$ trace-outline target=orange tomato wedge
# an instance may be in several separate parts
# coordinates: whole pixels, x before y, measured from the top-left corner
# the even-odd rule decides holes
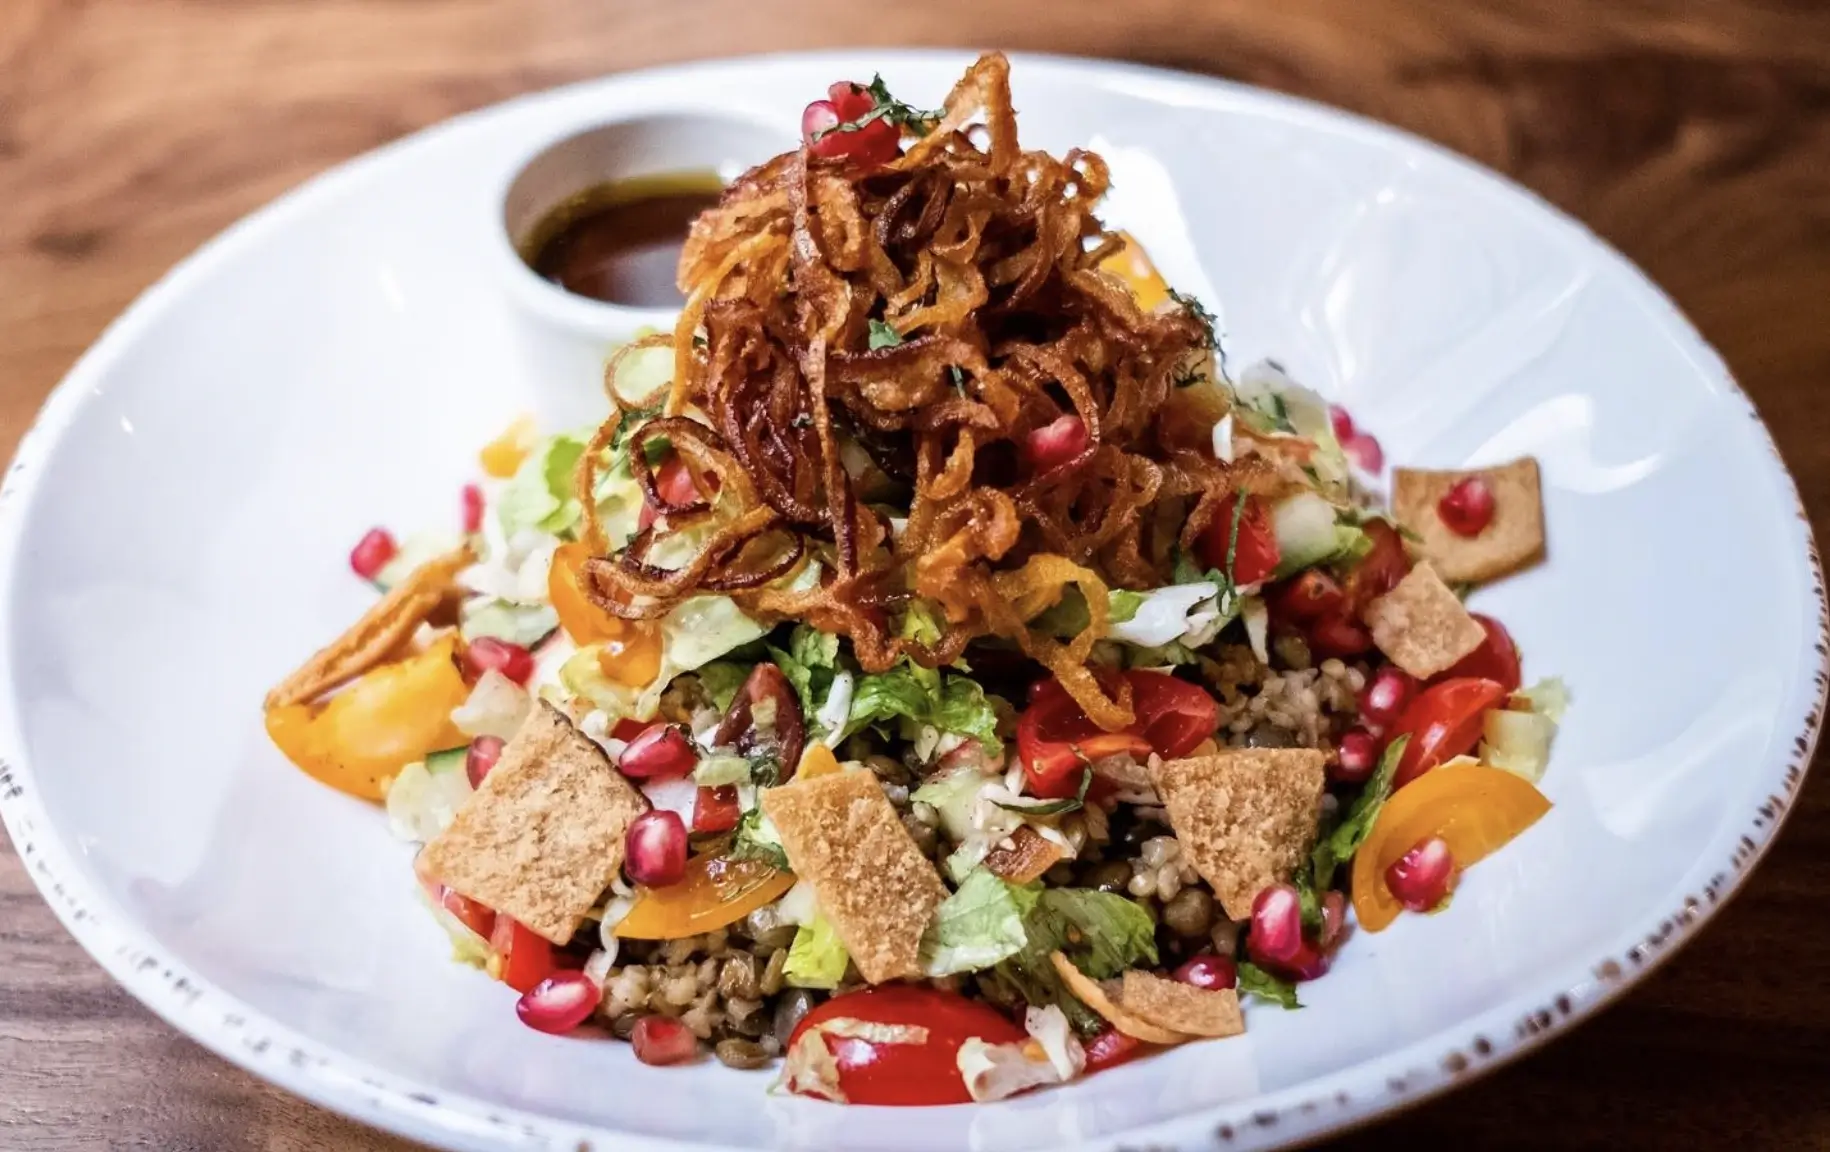
[[[1138,241],[1127,232],[1118,232],[1118,236],[1123,242],[1123,246],[1103,259],[1098,266],[1099,270],[1116,276],[1131,290],[1143,312],[1150,312],[1168,298],[1169,286],[1153,264]]]
[[[1447,842],[1457,867],[1465,869],[1485,858],[1531,826],[1549,810],[1551,804],[1531,783],[1509,772],[1477,764],[1450,763],[1427,773],[1395,792],[1381,810],[1370,836],[1354,856],[1352,876],[1353,904],[1360,926],[1368,932],[1382,931],[1404,910],[1385,882],[1385,872],[1423,839],[1438,835]]]
[[[809,744],[802,754],[795,773],[795,779],[809,779],[835,773],[841,770],[834,754],[824,743],[816,741]]]
[[[371,800],[383,799],[384,785],[407,764],[424,758],[428,753],[465,744],[468,739],[451,723],[450,711],[464,703],[470,692],[456,665],[456,634],[448,634],[421,652],[371,670],[327,700],[279,707],[266,712],[266,727],[272,741],[294,764],[320,781],[349,794]]]
[[[592,554],[588,545],[581,541],[561,545],[556,551],[549,570],[549,597],[563,627],[570,638],[580,646],[622,636],[627,626],[624,621],[598,606],[583,592],[582,567]]]
[[[637,939],[676,939],[700,934],[729,925],[783,896],[795,883],[795,876],[761,861],[732,859],[706,853],[689,859],[683,880],[663,889],[642,889],[632,911],[613,929],[616,936]]]
[[[523,415],[517,419],[495,439],[479,451],[479,462],[485,473],[493,478],[504,479],[511,477],[530,453],[539,439],[537,424],[531,416]]]

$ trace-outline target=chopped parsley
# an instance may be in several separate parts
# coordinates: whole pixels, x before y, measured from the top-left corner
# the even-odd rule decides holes
[[[1203,328],[1204,336],[1199,346],[1207,348],[1218,348],[1219,344],[1216,327],[1217,317],[1210,311],[1194,296],[1182,293],[1172,288],[1167,294]]]
[[[873,99],[873,108],[856,118],[815,132],[812,139],[816,142],[832,134],[856,132],[876,121],[883,120],[908,130],[918,136],[926,135],[942,117],[941,111],[918,110],[892,96],[880,75],[874,75],[871,84],[864,89]]]
[[[891,324],[879,319],[870,319],[869,324],[868,348],[872,350],[900,346],[904,341],[900,333]]]

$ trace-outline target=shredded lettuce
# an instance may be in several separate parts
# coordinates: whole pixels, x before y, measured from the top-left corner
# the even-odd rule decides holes
[[[1123,621],[1115,617],[1108,638],[1152,649],[1178,641],[1193,647],[1210,639],[1217,628],[1191,645],[1190,635],[1206,631],[1221,618],[1217,601],[1222,587],[1217,583],[1203,581],[1171,585],[1147,592],[1123,592],[1132,601],[1130,614]]]
[[[391,589],[424,563],[452,552],[463,542],[463,538],[455,534],[429,533],[416,533],[407,536],[401,543],[396,553],[374,577],[374,583],[384,591]]]
[[[700,666],[698,674],[703,689],[720,712],[727,711],[741,686],[750,673],[750,669],[743,665],[727,661],[717,661]]]
[[[988,751],[1001,751],[1002,746],[997,734],[998,713],[990,698],[976,682],[965,676],[941,674],[905,661],[885,673],[859,676],[854,684],[849,711],[843,730],[834,736],[836,741],[868,725],[900,720],[978,739]]]
[[[1378,766],[1360,794],[1347,809],[1340,822],[1329,835],[1318,841],[1311,858],[1315,887],[1326,890],[1331,884],[1335,869],[1349,860],[1370,835],[1382,807],[1391,794],[1396,771],[1410,736],[1397,737],[1386,749]]]
[[[826,700],[839,669],[840,637],[824,633],[805,625],[796,625],[792,631],[787,650],[770,645],[769,654],[795,689],[805,716],[812,717],[818,713]]]
[[[574,490],[573,479],[586,445],[585,439],[573,434],[562,433],[543,439],[527,457],[501,491],[496,501],[497,516],[505,537],[512,538],[518,533],[530,529],[553,535],[564,535],[573,529],[582,515]]]
[[[739,823],[729,855],[735,859],[762,860],[784,871],[789,869],[789,863],[778,832],[758,806],[745,812]]]
[[[559,625],[557,613],[549,604],[523,603],[492,597],[466,599],[460,610],[459,633],[467,643],[481,637],[490,637],[531,649],[553,632]]]
[[[397,838],[408,841],[423,842],[433,839],[448,827],[458,811],[474,793],[464,771],[431,772],[424,762],[413,762],[403,767],[388,787],[385,804],[390,829]]]
[[[1135,620],[1139,611],[1153,594],[1124,589],[1115,589],[1108,593],[1108,609],[1109,621],[1113,624],[1122,624]]]
[[[996,966],[996,973],[1033,1006],[1058,1005],[1078,1033],[1091,1036],[1104,1028],[1106,1023],[1069,992],[1061,982],[1049,958],[1052,951],[1062,951],[1092,979],[1113,978],[1132,966],[1156,964],[1155,925],[1148,911],[1124,896],[1083,889],[1042,889],[1024,924],[1026,942],[1021,950]]]
[[[1241,996],[1250,996],[1277,1004],[1288,1011],[1302,1008],[1294,984],[1281,980],[1253,964],[1241,961],[1237,965],[1236,987]]]
[[[1552,743],[1558,728],[1557,722],[1547,714],[1496,709],[1487,714],[1483,722],[1483,741],[1480,748],[1480,760],[1489,766],[1513,773],[1535,784],[1541,779],[1547,765]]]
[[[987,969],[1017,953],[1028,943],[1023,920],[1034,908],[1040,892],[1039,885],[1014,886],[981,867],[969,874],[963,884],[940,905],[922,940],[921,959],[926,976],[937,977]]]
[[[834,989],[844,977],[849,960],[848,953],[829,920],[817,913],[810,922],[800,926],[792,943],[783,971],[784,980],[791,986],[812,989]]]
[[[695,596],[679,604],[662,619],[664,647],[664,665],[671,667],[673,673],[694,670],[727,653],[764,635],[767,630],[743,612],[730,597],[718,595]]]
[[[1529,687],[1514,694],[1513,701],[1523,700],[1533,712],[1539,713],[1560,724],[1568,707],[1571,697],[1567,687],[1561,677],[1547,677],[1539,680]]]

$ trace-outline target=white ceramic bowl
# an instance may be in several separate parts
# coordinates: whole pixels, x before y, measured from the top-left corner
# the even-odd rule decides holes
[[[1551,562],[1479,595],[1518,635],[1530,675],[1562,673],[1576,696],[1544,786],[1556,808],[1517,842],[1471,872],[1449,911],[1354,939],[1299,1013],[1252,1010],[1246,1038],[1187,1047],[1054,1091],[991,1107],[885,1111],[766,1096],[763,1074],[644,1068],[619,1044],[542,1036],[518,1025],[505,989],[447,961],[444,938],[417,906],[406,854],[375,811],[289,768],[264,740],[258,706],[265,687],[370,601],[344,557],[366,527],[450,524],[477,448],[534,398],[494,257],[507,179],[540,144],[609,119],[736,109],[792,144],[801,106],[835,78],[881,71],[900,94],[933,104],[967,62],[957,53],[874,52],[714,63],[619,77],[512,102],[427,131],[319,178],[216,239],[141,299],[73,370],[22,445],[1,497],[0,810],[36,881],[71,931],[135,996],[224,1057],[313,1100],[396,1131],[453,1148],[976,1150],[1259,1147],[1300,1139],[1415,1101],[1529,1048],[1616,995],[1706,919],[1758,859],[1797,790],[1816,737],[1824,685],[1824,594],[1808,527],[1764,428],[1713,352],[1634,267],[1521,190],[1419,141],[1332,111],[1218,82],[1099,62],[1019,59],[1014,84],[1030,146],[1092,145],[1113,163],[1112,222],[1136,231],[1174,282],[1226,307],[1236,357],[1277,354],[1299,378],[1348,403],[1396,460],[1447,466],[1533,453],[1544,463]]]

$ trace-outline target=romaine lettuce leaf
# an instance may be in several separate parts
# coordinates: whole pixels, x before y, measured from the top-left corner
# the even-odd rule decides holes
[[[995,967],[998,975],[1033,1006],[1057,1005],[1063,1010],[1077,1033],[1088,1037],[1104,1029],[1105,1021],[1065,989],[1049,958],[1052,951],[1062,951],[1093,979],[1106,979],[1139,964],[1155,965],[1157,956],[1154,939],[1154,923],[1146,909],[1122,896],[1089,890],[1043,889],[1034,908],[1024,921],[1025,947]]]
[[[1241,961],[1237,965],[1236,987],[1240,996],[1251,996],[1274,1003],[1287,1010],[1301,1009],[1294,984],[1281,980],[1253,964]]]
[[[548,603],[524,603],[493,597],[473,597],[465,601],[460,609],[459,633],[467,643],[481,637],[490,637],[531,649],[557,628],[559,623],[557,613]]]
[[[783,973],[786,983],[795,987],[829,990],[836,987],[844,977],[850,959],[831,922],[817,913],[810,923],[804,924],[799,928],[791,945]]]
[[[935,977],[987,969],[1019,952],[1028,941],[1023,922],[1041,894],[1036,885],[1014,886],[982,868],[973,871],[961,886],[940,905],[922,940],[921,959],[926,976]]]
[[[1410,737],[1399,736],[1388,746],[1372,776],[1330,834],[1320,839],[1313,851],[1311,859],[1315,888],[1325,890],[1331,885],[1335,868],[1349,861],[1370,834],[1384,803],[1390,796],[1397,768]]]
[[[512,538],[519,532],[530,529],[553,535],[564,535],[574,528],[582,514],[574,492],[574,475],[587,441],[576,435],[563,433],[546,438],[535,447],[503,488],[496,501],[497,515],[505,537]]]

